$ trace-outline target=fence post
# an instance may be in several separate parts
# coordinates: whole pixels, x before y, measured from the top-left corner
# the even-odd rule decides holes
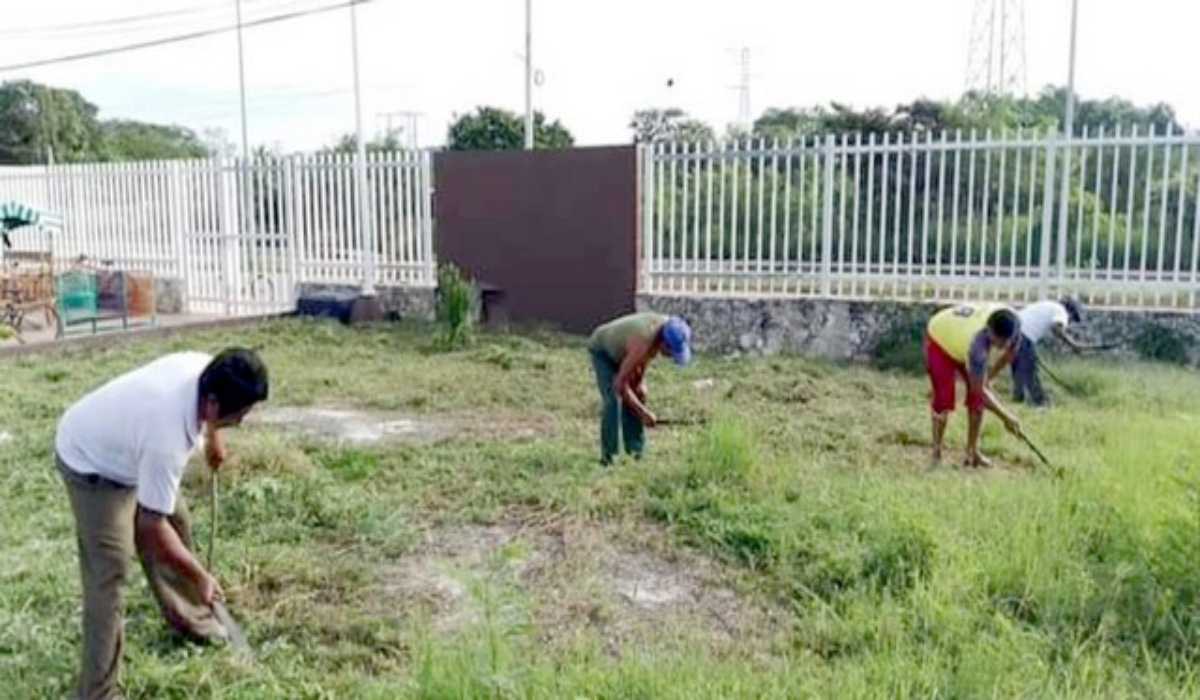
[[[422,181],[420,204],[422,208],[422,238],[424,247],[426,284],[436,287],[438,276],[438,261],[434,244],[435,229],[433,198],[436,192],[435,175],[436,163],[431,150],[422,150],[420,154],[420,170]]]
[[[1057,135],[1052,133],[1046,140],[1046,164],[1043,202],[1042,223],[1040,240],[1038,292],[1041,298],[1047,298],[1049,291],[1051,240],[1053,233],[1054,211],[1054,187],[1056,177]]]
[[[241,239],[239,232],[241,225],[241,179],[237,176],[241,170],[240,161],[233,159],[221,159],[214,162],[217,170],[220,217],[220,229],[217,237],[216,256],[216,263],[219,269],[220,291],[226,316],[232,316],[234,311],[234,296],[235,282],[231,278],[234,273],[235,262],[233,256],[234,247],[240,245]],[[203,263],[205,267],[211,265],[213,261],[206,259]]]
[[[637,238],[636,243],[640,261],[639,291],[645,295],[657,291],[652,288],[652,269],[653,253],[652,244],[654,236],[654,177],[654,158],[658,147],[653,143],[637,145],[637,153],[640,164],[637,186],[642,213],[641,222],[636,233]]]
[[[183,194],[182,173],[183,163],[176,161],[169,163],[168,194],[168,210],[170,237],[175,250],[175,274],[179,289],[181,313],[189,313],[188,281],[190,280],[188,241],[185,235],[184,219],[185,215],[185,203],[190,202],[190,198],[185,198]]]
[[[1066,132],[1062,148],[1062,167],[1059,173],[1061,183],[1058,206],[1059,213],[1056,240],[1056,258],[1058,293],[1062,292],[1066,280],[1067,244],[1069,225],[1070,186],[1072,175],[1071,169],[1074,143],[1072,134]]]
[[[835,168],[836,170],[835,151],[836,142],[834,134],[827,134],[825,138],[824,159],[824,181],[823,194],[821,278],[821,296],[826,297],[832,296],[833,223]]]
[[[296,165],[297,155],[284,156],[284,166],[282,174],[281,197],[286,198],[286,206],[282,207],[285,218],[280,245],[286,245],[286,271],[283,276],[286,284],[286,291],[275,289],[273,303],[283,302],[282,295],[286,294],[288,308],[294,307],[298,296],[297,283],[298,256],[299,252],[297,243],[299,238],[297,231],[299,227],[301,207],[300,200],[300,185]]]

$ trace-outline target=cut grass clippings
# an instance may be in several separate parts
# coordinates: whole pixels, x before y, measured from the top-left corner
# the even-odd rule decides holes
[[[987,419],[983,446],[997,461],[990,471],[928,466],[927,386],[923,378],[795,357],[699,358],[688,369],[657,362],[648,375],[652,406],[662,414],[701,421],[652,432],[646,457],[599,468],[595,384],[580,339],[544,333],[525,338],[481,333],[470,348],[439,353],[426,326],[357,328],[293,319],[242,330],[208,331],[94,351],[7,359],[0,429],[14,436],[0,445],[0,685],[28,697],[62,698],[75,676],[79,643],[78,567],[69,508],[49,450],[55,422],[68,403],[115,375],[169,350],[260,346],[273,378],[270,407],[348,407],[364,413],[468,427],[433,440],[338,443],[260,422],[229,433],[230,459],[223,474],[217,572],[256,653],[250,664],[228,651],[179,646],[167,633],[135,563],[130,566],[124,676],[128,698],[771,697],[1182,697],[1200,692],[1193,668],[1200,657],[1200,575],[1193,563],[1200,532],[1200,444],[1194,373],[1165,365],[1113,366],[1099,359],[1056,358],[1054,370],[1082,390],[1072,397],[1046,381],[1057,402],[1051,411],[1018,410],[1027,429],[1066,476],[1052,479],[1023,445]],[[195,466],[184,481],[199,543],[207,541],[206,473]],[[954,413],[946,456],[961,454],[966,416]]]

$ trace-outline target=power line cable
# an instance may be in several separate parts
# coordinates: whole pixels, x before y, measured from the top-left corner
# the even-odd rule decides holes
[[[211,15],[215,9],[220,15],[231,14],[230,10],[214,6],[210,3],[155,12],[55,25],[46,25],[31,27],[11,27],[0,29],[0,36],[22,38],[52,37],[56,35],[78,35],[82,30],[83,36],[142,31],[150,29],[162,28],[162,25],[123,29],[121,25],[137,25],[190,15]],[[292,9],[299,6],[294,2],[287,2],[283,7],[271,9]],[[246,4],[264,5],[264,0],[245,0]],[[167,25],[177,25],[178,21],[170,21]]]
[[[189,41],[230,32],[238,30],[238,24],[213,29],[196,31],[184,34],[69,55],[0,66],[0,73],[11,72],[83,60]],[[348,8],[354,5],[366,4],[376,0],[351,0],[340,4],[281,14],[256,20],[242,22],[241,29],[267,25]]]

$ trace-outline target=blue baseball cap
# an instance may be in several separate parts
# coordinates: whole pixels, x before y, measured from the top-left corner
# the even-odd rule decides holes
[[[661,328],[661,335],[662,341],[668,353],[677,364],[682,365],[689,364],[691,357],[690,339],[691,335],[690,327],[683,319],[673,316],[669,316]]]

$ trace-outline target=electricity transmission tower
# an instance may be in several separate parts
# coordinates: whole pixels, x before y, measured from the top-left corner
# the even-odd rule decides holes
[[[987,96],[1023,96],[1027,94],[1027,83],[1024,0],[975,0],[972,23],[965,90]]]
[[[751,70],[751,49],[748,45],[736,49],[738,70],[736,83],[727,87],[737,91],[738,95],[737,125],[748,132],[752,126],[753,118],[751,110],[751,82],[758,75]]]

